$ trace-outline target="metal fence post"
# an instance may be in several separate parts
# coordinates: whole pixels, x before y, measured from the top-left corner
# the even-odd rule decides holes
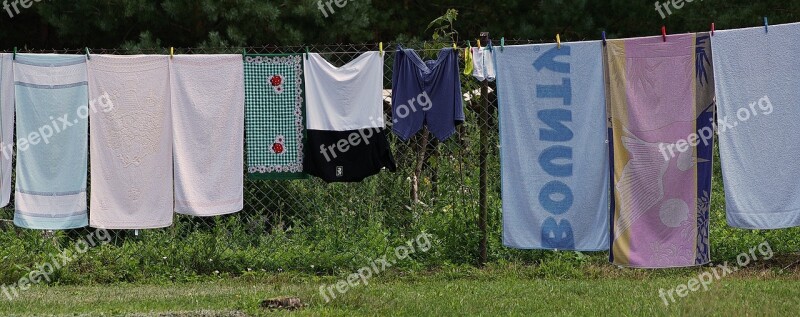
[[[489,124],[488,85],[488,79],[484,79],[481,83],[480,137],[479,164],[480,164],[479,179],[480,194],[479,195],[479,228],[481,236],[480,247],[479,266],[483,266],[487,262],[488,254],[487,245],[488,240],[487,221],[488,215],[487,196],[488,170],[487,166],[488,154],[488,128]],[[482,43],[489,44],[489,32],[481,32],[480,35]]]

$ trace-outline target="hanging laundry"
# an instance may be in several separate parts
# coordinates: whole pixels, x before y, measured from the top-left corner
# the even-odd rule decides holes
[[[800,98],[800,63],[800,53],[796,48],[800,35],[800,22],[782,25],[769,26],[768,34],[763,27],[735,30],[717,31],[711,39],[714,56],[714,71],[717,87],[719,147],[725,193],[728,224],[734,227],[749,229],[780,229],[800,226],[800,167],[796,162],[800,152],[797,142]]]
[[[175,186],[175,209],[176,213],[198,216],[215,216],[237,212],[243,210],[244,122],[244,75],[241,55],[177,55],[172,58],[170,78],[171,85]]]
[[[90,113],[90,148],[91,162],[90,225],[95,228],[114,229],[145,229],[167,227],[173,223],[173,144],[170,103],[169,56],[164,55],[130,56],[92,55],[88,62],[89,96],[91,100],[97,100],[107,94],[114,106],[113,110],[108,112],[99,111]]]
[[[16,114],[17,156],[14,224],[23,228],[47,230],[56,230],[80,228],[88,225],[86,188],[87,182],[87,166],[88,118],[90,110],[88,97],[86,59],[84,55],[17,54],[14,67]],[[101,107],[94,103],[92,108],[102,111]]]
[[[244,62],[245,94],[245,130],[247,150],[247,162],[249,179],[301,179],[308,178],[303,169],[306,136],[305,117],[305,95],[303,77],[303,54],[291,55],[247,55]]]
[[[472,48],[467,48],[466,47],[464,56],[465,62],[464,76],[465,75],[472,75],[474,71],[474,58],[472,52]]]
[[[609,246],[609,160],[607,144],[606,115],[602,47],[599,41],[564,44],[560,49],[554,44],[509,46],[497,53],[499,111],[500,115],[503,229],[503,241],[506,246],[522,249],[548,249],[594,251],[607,250]]]
[[[460,82],[458,60],[458,50],[451,48],[445,48],[440,51],[436,60],[425,61],[413,50],[399,47],[395,56],[392,80],[393,84],[392,99],[393,112],[392,125],[393,130],[404,142],[419,132],[425,124],[431,132],[437,139],[444,141],[454,134],[456,130],[456,126],[464,122],[463,99]]]
[[[486,80],[490,82],[494,82],[496,77],[495,70],[494,48],[490,46],[479,48],[471,48],[472,54],[471,52],[472,58],[473,70],[472,74],[478,81],[482,81]]]
[[[305,63],[308,115],[308,149],[305,165],[306,172],[329,182],[358,182],[381,171],[384,167],[392,171],[396,171],[396,166],[387,137],[383,109],[382,89],[384,69],[383,58],[379,52],[367,52],[343,66],[337,68],[318,54],[309,54],[308,59]]]
[[[12,161],[14,154],[14,142],[13,138],[14,132],[14,96],[13,63],[13,54],[0,53],[0,150],[3,154],[0,154],[0,208],[7,206],[10,202],[12,169]]]
[[[683,34],[668,36],[664,42],[661,36],[607,41],[608,83],[608,97],[612,142],[612,166],[614,197],[612,201],[612,236],[611,261],[617,265],[644,268],[686,267],[705,264],[710,261],[708,233],[711,186],[713,139],[698,140],[697,135],[711,128],[714,115],[714,83],[709,34]]]

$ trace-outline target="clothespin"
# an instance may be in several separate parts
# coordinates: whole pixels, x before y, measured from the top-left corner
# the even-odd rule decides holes
[[[662,25],[662,30],[661,28],[662,34],[663,42],[666,42],[666,38],[667,36],[666,31],[666,27]]]
[[[16,58],[17,52],[17,48],[15,45],[13,54],[12,59],[15,60]]]
[[[606,46],[607,42],[606,35],[606,31],[602,31],[602,42],[603,46]]]
[[[561,47],[561,45],[560,34],[557,34],[556,37],[557,44],[557,48],[560,49]]]
[[[481,49],[482,48],[481,43],[479,38],[477,41],[478,48]]]
[[[764,22],[765,32],[768,33],[768,25],[769,27],[768,20],[768,19],[765,15],[764,18]]]
[[[383,42],[380,42],[379,45],[379,50],[380,56],[383,56],[384,55],[383,50]]]
[[[457,45],[454,41],[453,43],[453,48],[454,50],[458,50]]]
[[[88,60],[92,59],[90,57],[90,53],[88,47],[85,47],[85,49],[87,60]]]
[[[174,56],[174,47],[170,47],[170,58],[171,60]]]
[[[470,48],[472,48],[471,43],[471,41],[469,40],[467,40],[467,44],[468,48],[472,49]]]
[[[246,49],[247,48],[243,48],[243,52],[242,53],[243,57],[246,57],[247,56]]]
[[[504,50],[505,42],[505,38],[503,37],[501,37],[501,52],[505,51]]]
[[[308,60],[309,58],[310,53],[309,48],[308,46],[305,47],[306,51],[306,54],[305,59]]]
[[[714,36],[715,30],[715,23],[712,22],[711,25],[711,36]]]

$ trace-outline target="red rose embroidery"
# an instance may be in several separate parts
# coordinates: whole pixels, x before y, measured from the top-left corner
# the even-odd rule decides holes
[[[280,76],[276,75],[275,75],[271,78],[270,82],[272,85],[273,86],[280,86],[282,83],[282,79]]]
[[[281,154],[284,150],[284,148],[282,144],[278,143],[274,143],[272,147],[273,151],[277,154]]]

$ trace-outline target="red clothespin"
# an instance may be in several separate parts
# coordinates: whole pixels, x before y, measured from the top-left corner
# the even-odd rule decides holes
[[[663,42],[666,42],[666,35],[667,37],[666,31],[666,27],[664,26],[662,26],[661,30],[662,34]]]
[[[715,30],[715,23],[712,22],[711,25],[711,36],[714,36]]]

